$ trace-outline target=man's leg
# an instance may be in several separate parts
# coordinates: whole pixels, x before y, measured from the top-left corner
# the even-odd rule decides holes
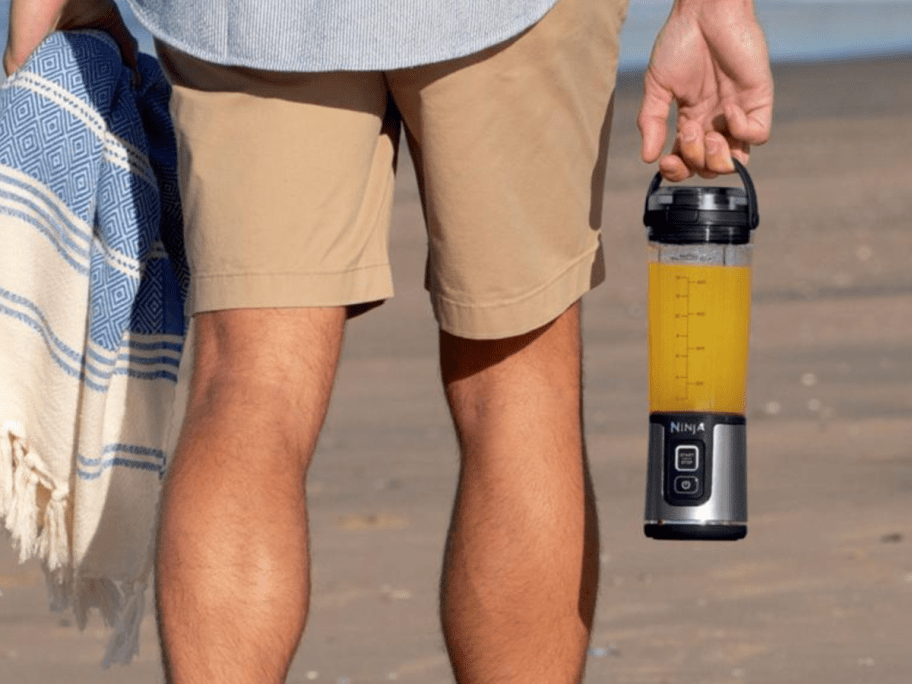
[[[169,683],[269,684],[283,681],[302,634],[308,610],[309,571],[305,477],[326,411],[340,352],[344,323],[344,308],[230,310],[199,314],[196,319],[197,348],[188,412],[165,487],[156,563],[157,598],[160,632]]]
[[[598,535],[595,504],[586,463],[581,422],[581,364],[579,307],[577,303],[548,326],[519,337],[488,341],[469,340],[441,333],[441,363],[446,392],[456,426],[462,457],[459,484],[444,563],[441,604],[446,642],[459,684],[567,684],[580,681],[594,612],[598,578]]]

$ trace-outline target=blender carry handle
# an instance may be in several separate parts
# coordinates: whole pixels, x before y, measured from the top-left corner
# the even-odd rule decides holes
[[[751,230],[755,229],[759,223],[758,207],[755,189],[751,178],[745,167],[736,159],[732,159],[735,168],[742,181],[745,190],[748,203],[748,225]],[[658,188],[662,181],[661,173],[656,173],[648,189],[646,203],[645,211],[648,211],[648,206],[649,198]]]

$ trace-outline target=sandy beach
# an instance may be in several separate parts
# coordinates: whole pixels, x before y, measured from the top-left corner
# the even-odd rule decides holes
[[[608,280],[585,299],[587,435],[601,522],[601,593],[585,682],[620,684],[908,684],[912,677],[912,433],[912,136],[912,59],[777,66],[777,104],[772,143],[755,151],[750,167],[759,195],[761,222],[756,234],[748,425],[750,516],[748,538],[738,543],[651,542],[642,533],[647,424],[645,232],[641,223],[644,193],[653,171],[639,160],[636,120],[641,77],[627,74],[619,80],[605,194],[605,233]],[[414,174],[406,162],[400,174],[392,237],[396,298],[350,325],[337,389],[309,482],[315,587],[309,628],[289,677],[289,683],[370,684],[393,681],[426,684],[452,683],[438,626],[436,600],[439,565],[456,473],[456,449],[436,369],[436,328],[422,286],[424,238]],[[68,616],[48,612],[42,573],[36,564],[18,565],[10,546],[0,542],[0,682],[145,683],[162,682],[151,599],[143,627],[141,654],[130,668],[98,669],[108,634],[97,616],[81,634]]]

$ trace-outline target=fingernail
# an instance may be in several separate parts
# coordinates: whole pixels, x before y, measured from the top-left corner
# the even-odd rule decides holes
[[[692,143],[696,141],[698,137],[697,132],[692,128],[687,127],[681,130],[680,136],[682,142],[687,143]]]

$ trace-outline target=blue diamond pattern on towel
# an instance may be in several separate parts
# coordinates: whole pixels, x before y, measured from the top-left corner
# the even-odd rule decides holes
[[[60,47],[38,50],[32,60],[3,86],[3,111],[0,117],[0,166],[18,169],[59,198],[91,230],[88,321],[89,341],[102,349],[115,352],[130,333],[183,335],[184,330],[183,301],[189,281],[182,240],[182,218],[177,187],[175,144],[168,114],[169,88],[154,59],[141,54],[139,64],[142,80],[135,107],[124,107],[115,95],[118,89],[131,88],[129,72],[121,67],[119,50],[110,38],[96,31],[52,35],[46,42]],[[43,211],[48,223],[41,230],[65,256],[70,267],[79,268],[85,248],[79,227]],[[166,258],[152,258],[154,245],[164,243]]]

